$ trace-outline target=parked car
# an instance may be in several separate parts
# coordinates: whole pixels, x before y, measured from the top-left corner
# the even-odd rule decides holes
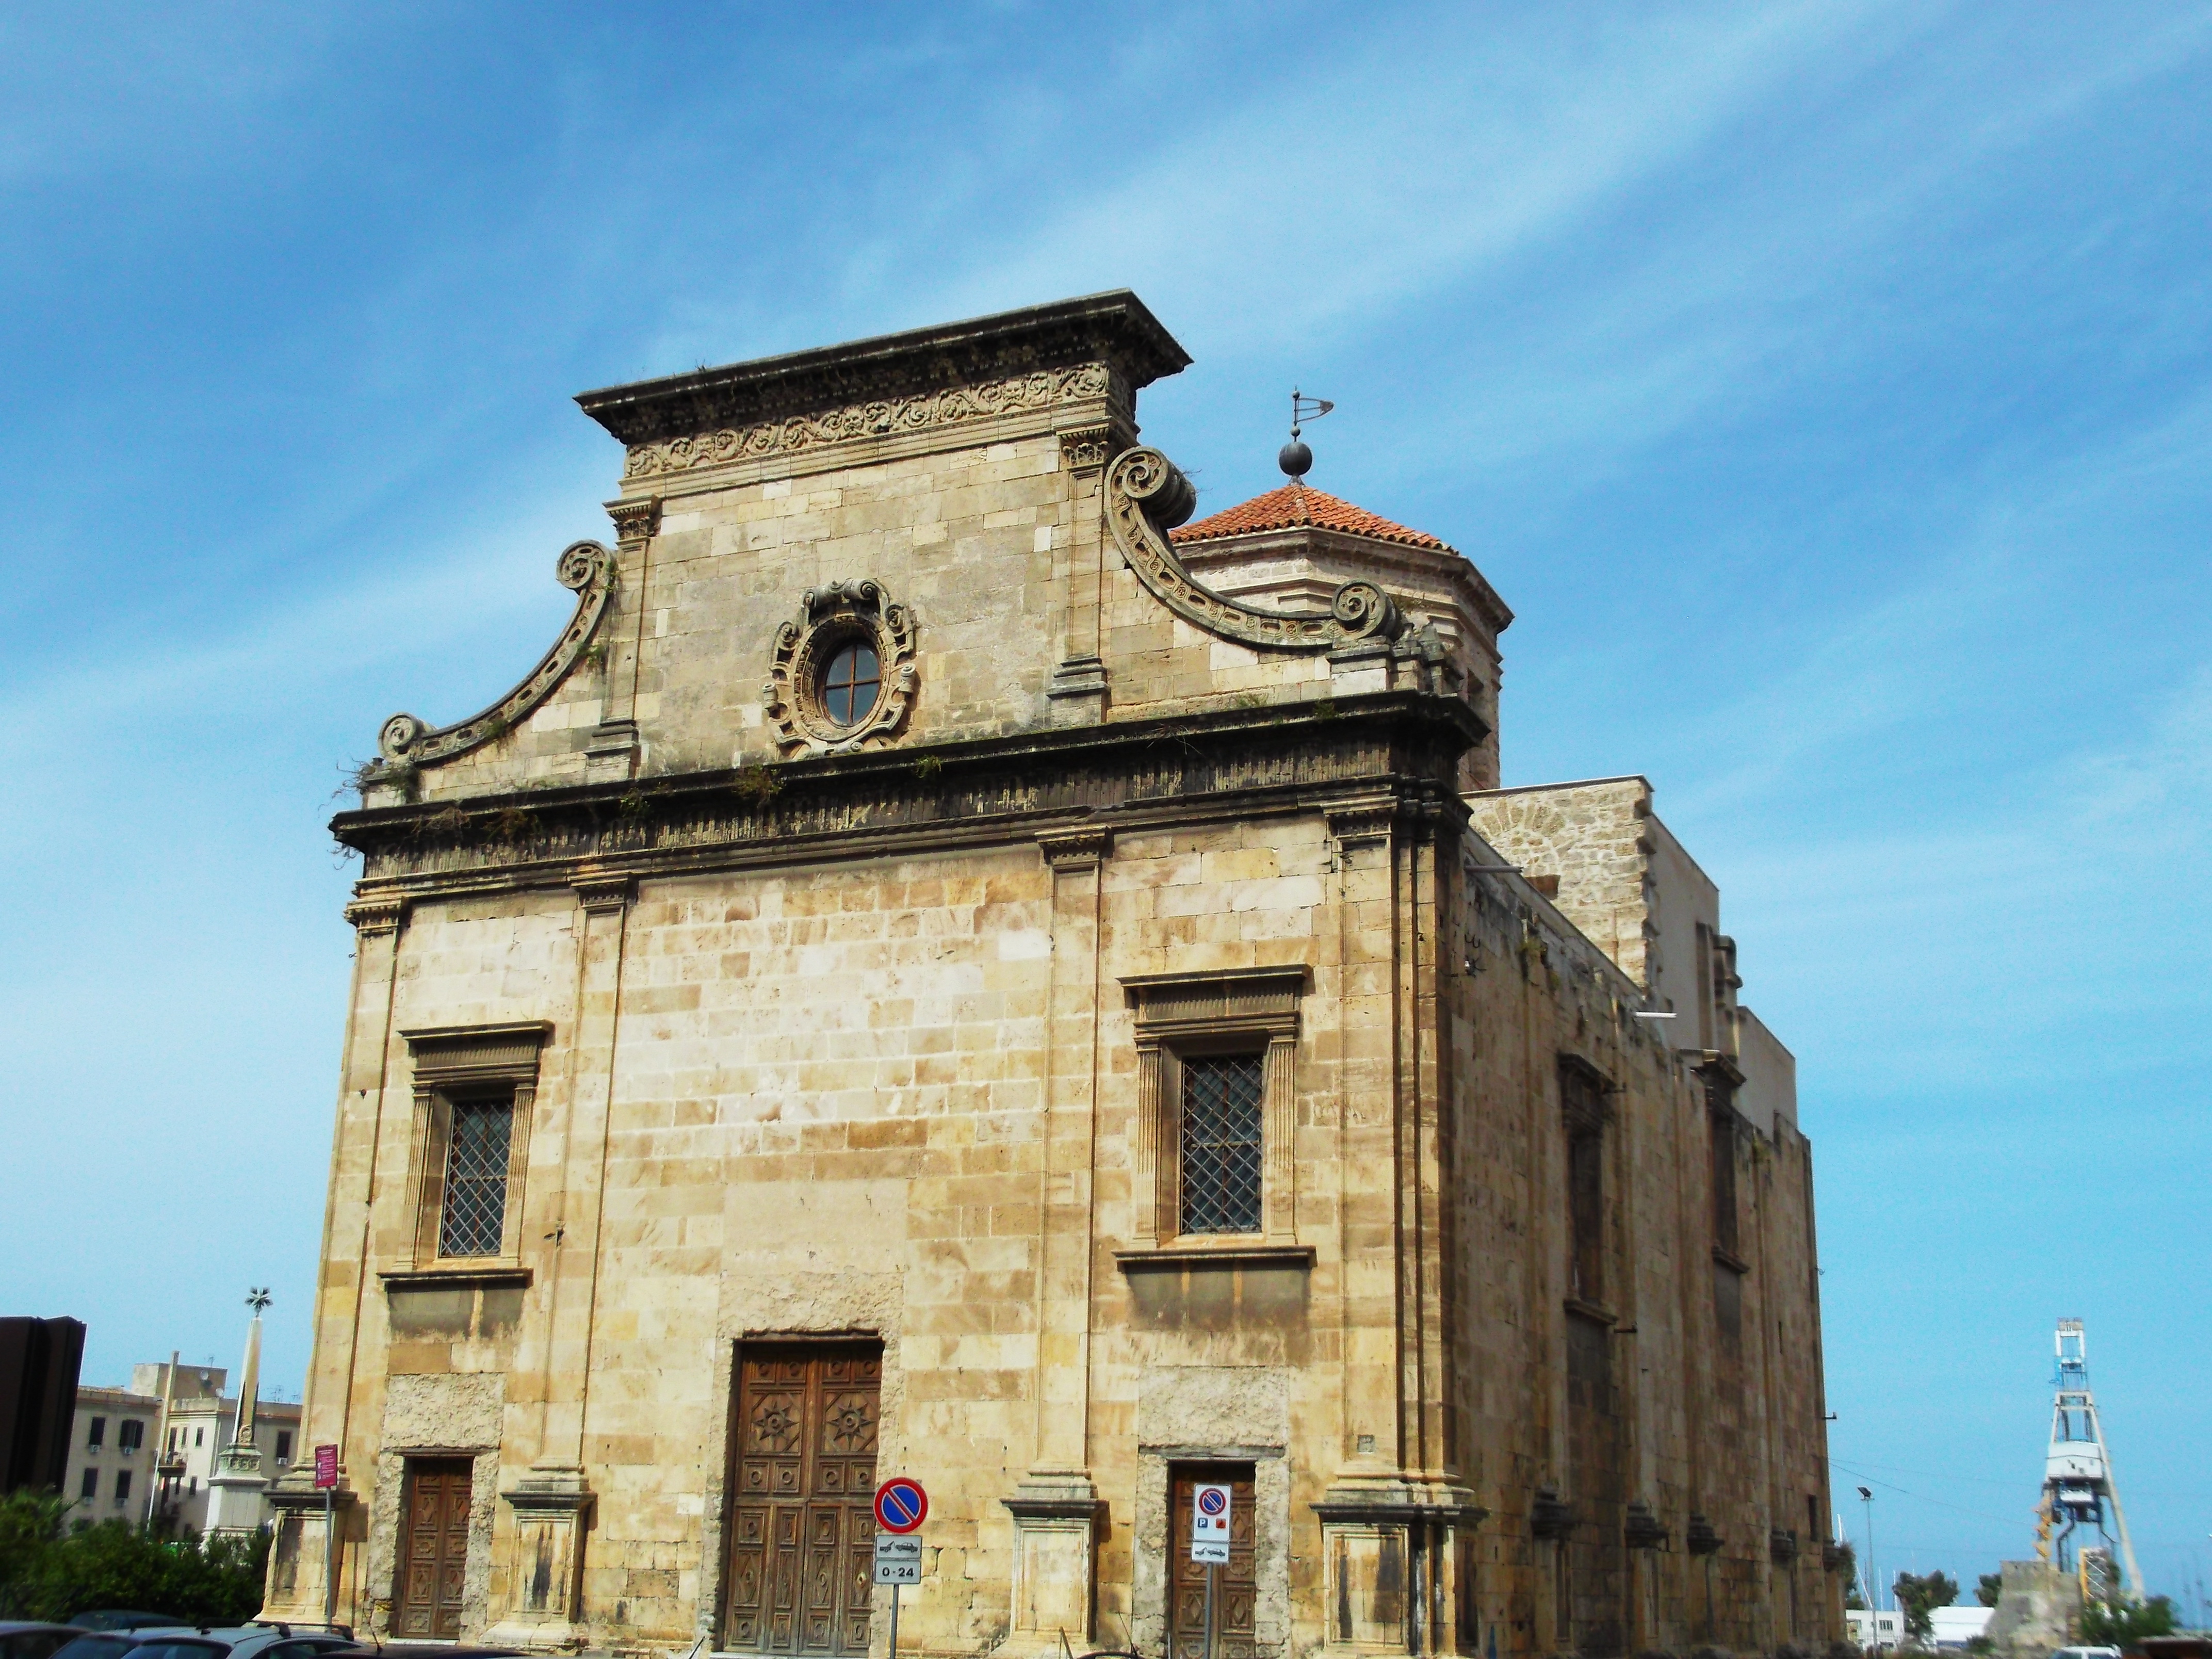
[[[179,1621],[174,1614],[128,1610],[94,1610],[73,1613],[65,1622],[75,1628],[88,1632],[126,1631],[141,1628],[174,1628]]]
[[[57,1650],[52,1659],[229,1659],[230,1649],[227,1643],[204,1637],[189,1629],[179,1630],[173,1625],[167,1628],[97,1631],[81,1634]]]
[[[129,1633],[142,1638],[168,1637],[219,1645],[226,1659],[322,1659],[323,1656],[358,1651],[348,1627],[310,1626],[257,1621],[240,1626],[208,1627],[180,1625],[173,1620],[163,1627],[136,1631]],[[169,1655],[144,1655],[134,1649],[126,1656],[72,1654],[70,1659],[173,1659]],[[189,1659],[205,1659],[201,1653]]]
[[[0,1659],[49,1659],[58,1649],[84,1632],[80,1626],[21,1621],[0,1621]]]

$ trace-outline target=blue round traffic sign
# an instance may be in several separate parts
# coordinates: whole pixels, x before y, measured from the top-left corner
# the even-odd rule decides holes
[[[1227,1495],[1222,1489],[1215,1486],[1201,1488],[1198,1498],[1198,1506],[1201,1511],[1210,1516],[1218,1516],[1224,1511],[1227,1506]]]
[[[905,1534],[917,1530],[927,1516],[928,1506],[926,1492],[919,1482],[907,1477],[894,1477],[881,1483],[874,1497],[874,1513],[878,1528],[894,1534]]]

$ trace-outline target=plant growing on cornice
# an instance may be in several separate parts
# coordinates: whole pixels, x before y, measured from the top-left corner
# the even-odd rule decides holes
[[[431,835],[459,833],[467,824],[467,815],[457,805],[450,805],[416,820],[409,831],[414,838],[420,839]]]
[[[536,827],[536,816],[529,809],[510,805],[500,808],[493,816],[493,826],[499,839],[510,843],[519,842],[527,838]]]
[[[780,793],[782,787],[781,779],[767,766],[754,765],[739,769],[730,785],[731,793],[741,801],[753,807],[765,806]]]
[[[579,665],[595,669],[604,666],[608,653],[606,642],[603,638],[594,638],[578,656]]]
[[[644,817],[650,811],[651,801],[643,791],[633,789],[620,798],[617,804],[617,815],[623,819],[633,821]]]
[[[1314,701],[1310,705],[1312,714],[1316,719],[1328,720],[1334,718],[1337,712],[1335,702],[1333,697],[1323,697]]]
[[[378,758],[362,763],[344,773],[343,780],[334,794],[342,794],[349,789],[363,795],[372,787],[397,788],[403,800],[411,804],[416,799],[420,779],[420,769],[410,763]]]
[[[912,766],[913,776],[924,782],[934,781],[943,772],[943,762],[941,757],[926,754],[916,760]]]

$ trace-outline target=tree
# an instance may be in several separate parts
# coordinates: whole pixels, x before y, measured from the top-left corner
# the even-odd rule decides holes
[[[1906,1630],[1912,1637],[1926,1637],[1933,1628],[1929,1615],[1932,1608],[1950,1606],[1955,1601],[1959,1588],[1958,1583],[1939,1570],[1924,1576],[1900,1572],[1893,1583],[1893,1593],[1898,1607],[1904,1613]]]
[[[1843,1577],[1844,1586],[1844,1605],[1847,1609],[1862,1610],[1865,1607],[1865,1601],[1857,1574],[1855,1547],[1850,1542],[1841,1542],[1837,1547],[1838,1553],[1838,1571]]]
[[[2172,1634],[2178,1623],[2170,1597],[2160,1595],[2145,1601],[2106,1604],[2091,1603],[2084,1607],[2077,1623],[2077,1638],[2084,1644],[2117,1645],[2124,1650],[2136,1646],[2143,1638]]]
[[[0,1501],[0,1616],[58,1620],[82,1609],[100,1607],[138,1608],[173,1616],[181,1622],[231,1626],[251,1617],[260,1607],[270,1535],[264,1530],[246,1538],[173,1536],[166,1529],[112,1519],[63,1534],[67,1506],[52,1495],[18,1492]]]
[[[2002,1573],[1984,1573],[1979,1576],[1976,1591],[1977,1601],[1981,1607],[1994,1608],[1999,1603],[2002,1583]]]

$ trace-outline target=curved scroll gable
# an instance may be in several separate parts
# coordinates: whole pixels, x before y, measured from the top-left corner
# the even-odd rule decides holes
[[[462,721],[432,729],[410,714],[397,714],[384,723],[379,735],[379,750],[386,763],[407,768],[434,764],[455,758],[505,733],[528,716],[564,678],[585,651],[605,612],[614,587],[616,556],[599,543],[583,539],[564,549],[556,563],[556,580],[578,594],[577,610],[558,640],[520,684],[485,709]]]
[[[1150,592],[1182,618],[1219,637],[1256,647],[1310,652],[1335,649],[1361,642],[1395,640],[1404,625],[1394,601],[1376,584],[1353,580],[1338,587],[1328,613],[1287,613],[1253,605],[1212,591],[1190,574],[1176,553],[1165,533],[1188,520],[1195,505],[1195,489],[1163,453],[1142,447],[1124,451],[1107,471],[1106,513],[1115,546]]]

